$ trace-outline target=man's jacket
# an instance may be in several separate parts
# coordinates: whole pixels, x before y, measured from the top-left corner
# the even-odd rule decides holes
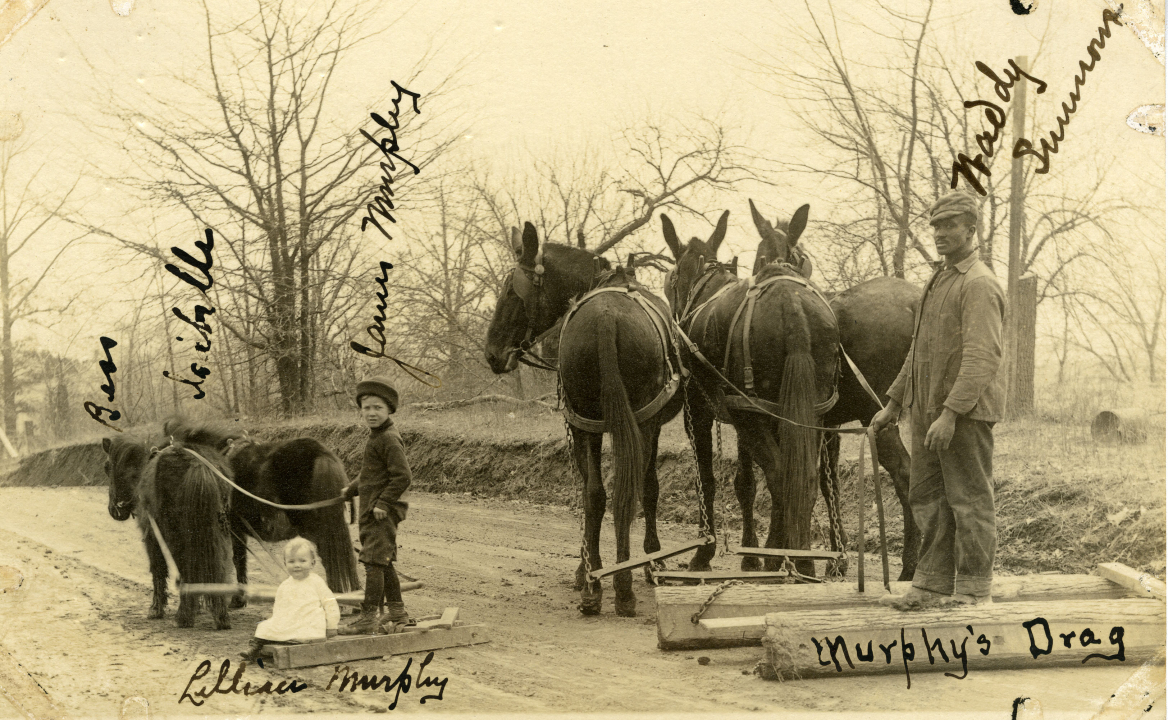
[[[913,344],[897,378],[887,392],[888,397],[899,402],[903,408],[913,406],[912,420],[932,423],[945,406],[970,419],[994,422],[1002,419],[1005,406],[1005,372],[999,372],[1002,358],[1002,331],[1006,304],[1004,293],[996,277],[979,259],[976,251],[954,266],[944,266],[936,271],[927,288],[919,310]]]

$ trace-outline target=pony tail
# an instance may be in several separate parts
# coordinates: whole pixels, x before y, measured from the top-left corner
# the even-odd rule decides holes
[[[612,435],[614,456],[613,513],[617,527],[628,527],[635,516],[638,499],[642,492],[645,463],[642,435],[630,404],[618,367],[617,352],[616,322],[610,311],[606,310],[599,325],[597,352],[600,375],[600,392],[602,419]]]
[[[817,448],[817,432],[779,420],[777,430],[779,449],[778,467],[780,477],[784,478],[781,501],[784,514],[784,526],[787,536],[784,546],[793,549],[810,548],[810,520],[816,498]],[[801,329],[787,339],[787,350],[778,398],[779,414],[783,417],[804,425],[815,425],[814,405],[817,392],[815,363],[811,353],[806,321],[798,294],[793,294],[784,308],[784,326]]]
[[[215,476],[211,469],[178,447],[166,451],[176,461],[180,456],[187,464],[181,480],[171,489],[174,511],[168,517],[175,531],[173,535],[176,547],[172,549],[184,583],[231,583],[231,546],[228,516],[230,509],[230,489]],[[222,472],[229,472],[219,456],[209,449],[200,447],[203,455]]]
[[[335,592],[347,592],[361,588],[350,532],[344,513],[344,505],[340,504],[305,512],[301,523],[305,530],[305,535],[317,545],[319,557],[326,574],[328,587]],[[329,498],[339,496],[347,483],[348,478],[342,463],[332,452],[317,456],[314,462],[312,480],[313,497]]]

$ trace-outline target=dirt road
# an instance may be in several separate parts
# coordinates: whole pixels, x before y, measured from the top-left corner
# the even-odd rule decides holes
[[[401,693],[395,712],[581,712],[903,711],[992,711],[995,717],[1008,717],[1015,697],[1037,698],[1045,711],[1075,711],[1089,717],[1137,668],[976,673],[960,681],[937,674],[914,674],[910,691],[903,676],[779,683],[763,681],[753,674],[761,648],[666,653],[657,649],[653,594],[640,575],[635,577],[639,617],[621,618],[613,615],[611,585],[606,588],[604,615],[582,618],[570,583],[580,531],[578,522],[567,509],[511,502],[418,494],[402,529],[400,570],[425,582],[424,589],[406,594],[407,606],[415,615],[441,611],[444,606],[460,606],[463,620],[489,625],[492,641],[486,645],[437,651],[424,675],[448,679],[441,700],[418,701],[435,687]],[[334,667],[272,672],[248,665],[243,679],[254,684],[296,677],[309,685],[303,692],[278,696],[213,695],[200,708],[179,699],[202,660],[212,662],[212,683],[224,658],[235,659],[271,606],[257,603],[233,613],[233,630],[215,632],[204,612],[193,629],[178,629],[173,622],[173,602],[165,621],[146,620],[149,580],[144,552],[133,523],[116,523],[106,512],[106,492],[99,488],[0,488],[0,566],[15,566],[24,577],[20,587],[0,595],[0,643],[68,715],[117,718],[127,698],[147,698],[152,715],[386,711],[394,693],[327,689]],[[351,663],[362,674],[399,676],[408,658],[395,657]],[[664,525],[661,540],[666,544],[692,538],[692,528]],[[253,563],[254,581],[275,584],[280,578]],[[611,529],[606,526],[601,548],[610,563],[613,553]],[[0,700],[0,716],[16,716],[16,710]],[[717,558],[716,567],[730,569],[731,557]],[[706,666],[696,661],[702,654],[712,659]],[[415,676],[422,654],[413,658]]]

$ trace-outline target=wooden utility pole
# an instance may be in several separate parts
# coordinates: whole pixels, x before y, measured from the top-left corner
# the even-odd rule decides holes
[[[1006,316],[1004,369],[1007,373],[1007,416],[1014,417],[1032,412],[1034,396],[1034,360],[1036,297],[1037,281],[1032,277],[1022,278],[1022,255],[1024,179],[1023,159],[1015,156],[1012,160],[1009,226],[1009,253],[1007,275],[1007,295],[1008,307]],[[1015,142],[1025,135],[1026,82],[1017,82],[1013,89],[1013,135]],[[1028,57],[1020,56],[1015,58],[1015,63],[1024,73],[1029,71]]]

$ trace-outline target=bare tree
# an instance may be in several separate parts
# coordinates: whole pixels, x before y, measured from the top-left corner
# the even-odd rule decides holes
[[[16,398],[17,384],[13,327],[20,322],[44,314],[60,317],[79,296],[75,294],[58,295],[57,302],[50,306],[37,302],[37,291],[68,248],[83,237],[85,233],[54,242],[46,236],[58,231],[63,223],[55,223],[76,187],[76,182],[59,197],[46,201],[44,191],[36,186],[36,179],[46,165],[40,165],[34,169],[22,167],[22,157],[32,151],[32,144],[15,139],[0,142],[0,356],[0,409],[3,413],[5,433],[11,436],[15,433],[17,411]],[[14,269],[14,262],[35,238],[33,246],[50,258],[26,275],[21,275]],[[43,253],[46,242],[51,249]]]
[[[202,76],[184,80],[190,98],[152,97],[147,110],[122,105],[114,113],[113,135],[131,131],[126,147],[138,163],[140,174],[123,180],[157,203],[185,211],[202,227],[216,228],[219,314],[214,318],[229,330],[235,342],[226,348],[231,366],[254,373],[257,356],[272,364],[283,411],[301,411],[312,403],[322,342],[348,333],[342,325],[353,309],[351,278],[356,277],[382,239],[357,238],[355,225],[367,226],[363,213],[379,228],[387,225],[395,201],[404,195],[415,172],[442,152],[454,137],[436,122],[414,113],[410,101],[397,108],[428,59],[424,57],[395,88],[385,88],[373,104],[398,134],[410,137],[410,160],[385,165],[380,187],[369,180],[383,149],[362,135],[354,117],[335,119],[332,89],[343,70],[345,55],[380,32],[362,29],[375,3],[336,0],[307,9],[286,0],[256,0],[254,14],[240,21],[219,21],[204,2],[207,65]],[[162,247],[141,239],[104,232],[130,248],[163,260]],[[445,85],[425,89],[423,104],[443,95]],[[402,111],[399,117],[383,109],[392,106]]]

